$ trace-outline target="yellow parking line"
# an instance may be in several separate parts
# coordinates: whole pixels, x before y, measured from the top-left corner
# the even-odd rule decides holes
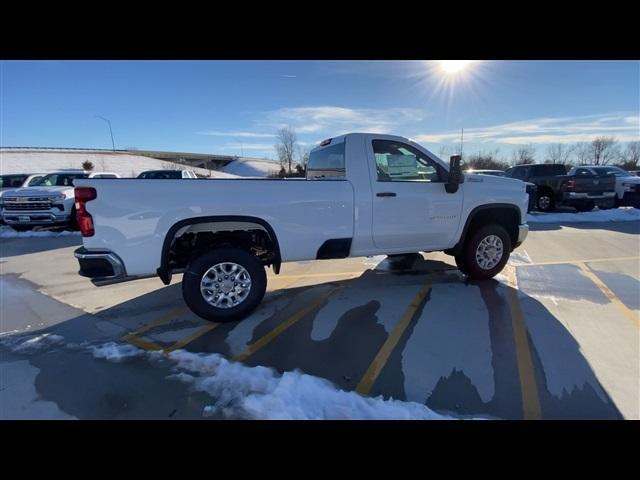
[[[573,264],[578,264],[582,262],[587,262],[591,263],[613,261],[619,261],[640,260],[640,257],[636,256],[630,257],[620,257],[604,258],[586,259],[570,260],[560,261],[538,262],[526,264],[521,264],[515,265],[519,268],[521,267],[540,266],[552,265]]]
[[[356,388],[356,391],[362,395],[367,395],[370,391],[372,387],[396,346],[398,342],[414,317],[418,309],[423,302],[431,288],[431,283],[429,280],[420,290],[416,295],[397,324],[396,324],[365,373]]]
[[[183,347],[190,343],[201,336],[217,327],[220,323],[213,323],[204,326],[191,335],[176,342],[168,348],[164,349],[166,353],[168,353]]]
[[[134,332],[131,332],[124,336],[136,336],[140,334],[156,327],[162,325],[171,321],[177,316],[187,311],[187,306],[179,306],[167,312],[161,316],[147,324],[143,327]]]
[[[599,277],[583,262],[579,262],[577,263],[583,274],[589,278],[619,310],[622,314],[631,320],[636,326],[640,326],[640,314],[634,312],[630,309],[616,296],[614,292],[609,289],[605,283],[601,281]]]
[[[153,351],[162,350],[163,347],[153,342],[142,339],[133,335],[126,335],[120,339],[126,341],[129,343],[144,350]]]
[[[291,326],[317,308],[334,292],[340,287],[333,288],[293,314],[268,333],[250,345],[242,352],[232,358],[232,361],[240,362],[244,360],[261,348],[266,345]]]
[[[535,378],[532,358],[527,335],[527,330],[520,302],[518,296],[517,278],[515,268],[508,266],[505,271],[510,287],[507,294],[511,315],[516,351],[516,357],[521,389],[524,419],[542,419],[542,414],[537,385]]]

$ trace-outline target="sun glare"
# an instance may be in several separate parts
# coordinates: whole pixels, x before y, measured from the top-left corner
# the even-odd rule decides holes
[[[467,69],[473,62],[469,60],[440,60],[439,63],[440,67],[445,74],[450,75],[454,75]]]

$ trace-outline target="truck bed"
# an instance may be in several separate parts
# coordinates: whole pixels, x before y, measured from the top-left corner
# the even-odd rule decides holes
[[[282,261],[294,261],[314,258],[321,245],[327,240],[353,237],[354,221],[354,191],[350,181],[344,180],[296,181],[277,179],[205,179],[189,180],[99,179],[82,179],[75,182],[76,187],[94,187],[98,197],[87,204],[87,210],[94,218],[95,236],[83,238],[85,248],[92,250],[107,249],[117,251],[126,266],[128,276],[144,275],[155,271],[160,264],[162,246],[169,229],[179,221],[188,218],[222,215],[259,217],[270,224],[279,240]]]

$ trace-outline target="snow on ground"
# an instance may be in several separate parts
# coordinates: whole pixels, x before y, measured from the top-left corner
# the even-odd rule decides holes
[[[62,336],[49,333],[44,333],[37,335],[20,335],[5,337],[0,340],[0,345],[1,345],[11,348],[12,351],[20,353],[33,353],[56,344],[60,344],[65,339]]]
[[[238,159],[225,166],[222,170],[227,173],[245,177],[266,177],[270,174],[278,171],[280,167],[276,162],[257,160]]]
[[[0,238],[15,238],[38,237],[59,237],[76,236],[80,236],[80,232],[76,231],[52,231],[48,230],[34,231],[29,231],[19,232],[7,226],[0,226]]]
[[[135,177],[144,170],[159,170],[167,168],[174,169],[189,169],[203,175],[210,175],[215,178],[235,178],[235,176],[228,173],[187,166],[139,155],[115,152],[96,153],[95,151],[22,151],[3,149],[0,153],[0,174],[23,173],[45,173],[56,170],[73,168],[81,169],[83,161],[88,160],[94,164],[94,171],[103,171],[114,172],[123,177]]]
[[[209,393],[215,400],[215,404],[206,409],[204,414],[209,415],[218,412],[233,418],[314,420],[325,419],[353,419],[442,420],[451,418],[436,413],[420,403],[364,397],[356,393],[340,390],[327,380],[295,371],[278,375],[273,369],[264,367],[248,367],[240,363],[231,362],[216,354],[196,354],[184,351],[174,351],[169,354],[170,358],[177,362],[177,367],[190,373],[181,376],[181,380],[193,384],[195,389]]]
[[[537,212],[528,214],[528,223],[563,223],[600,222],[612,222],[635,221],[640,220],[640,210],[632,207],[621,207],[616,209],[600,210],[595,210],[588,212],[584,212],[568,213],[564,212],[560,213],[547,213]]]
[[[204,409],[203,416],[209,416],[221,413],[227,418],[272,419],[403,419],[444,420],[453,418],[437,414],[424,405],[418,403],[363,397],[356,393],[340,390],[327,380],[295,371],[280,375],[271,368],[263,367],[248,367],[242,364],[229,361],[217,354],[197,354],[181,350],[168,353],[168,358],[176,363],[173,374],[167,378],[191,384],[195,390],[209,393],[215,402]],[[151,359],[159,359],[159,352],[145,352],[133,346],[110,342],[104,345],[89,347],[94,356],[116,362],[122,362],[135,357],[147,356]]]

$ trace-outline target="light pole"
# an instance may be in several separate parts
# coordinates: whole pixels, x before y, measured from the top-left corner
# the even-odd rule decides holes
[[[113,151],[115,151],[115,147],[114,142],[112,130],[111,123],[108,119],[99,115],[94,115],[98,118],[103,120],[107,122],[109,127],[111,138],[112,143],[112,147]]]
[[[244,157],[243,150],[243,141],[237,138],[238,137],[233,137],[234,139],[240,143],[241,147],[241,157]]]

